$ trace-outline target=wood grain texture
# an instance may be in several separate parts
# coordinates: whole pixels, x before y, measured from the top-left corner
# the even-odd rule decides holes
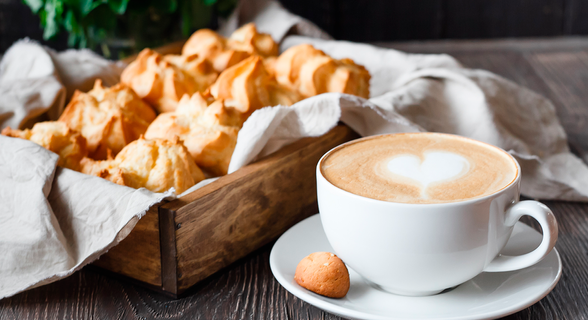
[[[183,298],[175,300],[156,292],[102,275],[86,268],[61,281],[25,292],[10,298],[0,300],[0,320],[21,319],[224,319],[320,319],[337,320],[341,318],[322,311],[300,300],[283,289],[272,276],[269,266],[270,243],[208,278],[186,292]],[[559,237],[556,247],[561,256],[564,270],[562,278],[553,291],[535,305],[505,318],[509,320],[577,320],[588,319],[588,210],[588,204],[552,201],[547,201],[547,205],[552,209],[559,223]],[[448,48],[439,52],[454,54],[466,67],[485,68],[525,85],[553,99],[562,123],[574,123],[576,116],[588,122],[586,112],[588,106],[579,102],[588,100],[588,91],[577,90],[561,91],[561,88],[580,86],[577,79],[588,75],[588,69],[583,63],[570,68],[549,67],[543,64],[561,63],[567,60],[558,55],[556,48],[547,50],[551,58],[534,59],[532,53],[522,48],[495,50],[488,56],[473,47],[471,55],[459,48],[457,54]],[[570,139],[581,139],[583,132],[568,131]],[[437,42],[423,44],[423,52],[437,46]],[[565,46],[559,53],[573,53],[579,50]],[[544,42],[541,47],[557,46],[557,42]],[[571,69],[575,70],[576,78],[566,76]],[[538,224],[526,218],[536,229]],[[387,44],[394,47],[400,47],[404,44]],[[416,45],[410,44],[415,51],[419,51]],[[571,112],[563,111],[569,107]]]
[[[161,271],[161,263],[158,206],[153,206],[139,222],[127,237],[116,246],[111,249],[98,260],[93,263],[94,265],[147,283],[151,285],[158,286],[162,286]]]
[[[208,278],[187,292],[186,296],[176,300],[156,292],[105,276],[93,270],[84,269],[70,277],[53,284],[27,291],[11,298],[0,300],[0,320],[23,319],[162,319],[210,319],[214,320],[237,319],[270,319],[279,320],[318,319],[338,320],[343,318],[332,315],[308,304],[290,294],[273,278],[269,266],[269,255],[273,242],[243,259],[238,260],[227,269]],[[585,241],[588,237],[588,206],[561,202],[546,202],[554,211],[560,224],[560,238],[556,247],[562,256],[564,267],[564,275],[552,293],[533,306],[503,319],[512,320],[565,320],[587,319],[588,311],[585,302],[588,297],[588,286],[585,281],[588,260]]]
[[[554,100],[559,102],[558,115],[569,136],[569,142],[573,150],[581,155],[584,160],[588,162],[588,93],[588,74],[586,71],[588,68],[588,51],[581,51],[577,52],[535,53],[527,53],[526,57],[538,74],[545,82],[550,90],[550,97]]]
[[[175,296],[178,292],[177,279],[178,279],[177,268],[177,253],[175,229],[175,212],[161,207],[159,209],[160,234],[161,250],[161,266],[162,290],[163,290]]]
[[[509,54],[507,53],[528,52],[536,53],[547,52],[559,52],[588,50],[588,38],[576,36],[578,37],[533,38],[529,38],[515,39],[514,38],[490,40],[485,39],[465,40],[414,41],[400,42],[375,42],[374,44],[380,46],[415,53],[449,53],[453,55],[462,53],[466,56],[478,54],[498,53]],[[484,64],[484,59],[480,59],[479,62]]]
[[[322,137],[302,139],[265,158],[260,160],[218,180],[180,199],[162,207],[175,213],[178,285],[178,292],[183,291],[191,286],[279,236],[294,224],[317,212],[315,168],[321,155],[336,146],[359,136],[346,126],[337,126]]]

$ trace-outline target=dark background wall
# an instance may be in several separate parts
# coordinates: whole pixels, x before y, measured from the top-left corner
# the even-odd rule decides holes
[[[287,9],[312,21],[338,39],[357,41],[392,41],[455,38],[540,37],[588,34],[588,0],[279,0]],[[42,38],[42,31],[39,26],[39,19],[19,0],[0,0],[0,53],[5,51],[14,41],[27,36],[38,40]],[[61,35],[56,40],[45,43],[57,49],[66,49],[66,35]]]
[[[311,20],[336,38],[355,41],[380,41],[461,38],[534,37],[588,34],[588,0],[371,0],[281,0],[284,6],[293,12]]]
[[[19,0],[0,0],[0,53],[3,53],[13,43],[17,40],[27,37],[38,40],[42,40],[43,31],[40,26],[39,18],[33,14],[29,8]],[[43,41],[43,43],[59,50],[67,48],[67,34],[60,34],[56,40],[47,42]]]

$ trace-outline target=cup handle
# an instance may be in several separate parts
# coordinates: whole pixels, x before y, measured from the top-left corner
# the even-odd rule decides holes
[[[484,270],[484,272],[501,272],[519,270],[535,264],[548,255],[555,245],[558,235],[558,226],[555,217],[550,209],[542,203],[535,201],[522,201],[517,203],[508,209],[505,214],[505,225],[509,226],[513,226],[524,214],[532,217],[538,221],[543,231],[543,238],[539,246],[534,250],[525,254],[517,256],[508,256],[499,254]]]

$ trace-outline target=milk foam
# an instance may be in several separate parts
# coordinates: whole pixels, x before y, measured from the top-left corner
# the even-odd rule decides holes
[[[505,152],[497,148],[469,139],[451,135],[431,133],[405,133],[365,138],[336,149],[321,162],[321,171],[324,177],[335,186],[355,194],[379,200],[407,203],[445,203],[480,197],[491,194],[505,187],[516,179],[518,168],[513,159]]]
[[[465,158],[455,153],[438,151],[424,153],[424,162],[418,156],[410,154],[404,154],[393,157],[387,164],[387,168],[391,173],[414,180],[421,184],[424,190],[430,183],[447,180],[454,180],[460,177],[469,171],[470,165],[469,161]]]

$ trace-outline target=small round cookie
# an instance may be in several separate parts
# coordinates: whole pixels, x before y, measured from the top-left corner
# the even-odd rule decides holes
[[[306,257],[301,260],[296,269],[294,279],[298,284],[307,289],[321,295],[333,298],[341,298],[345,296],[349,289],[350,285],[349,273],[343,261],[334,254],[327,252],[315,252]]]

